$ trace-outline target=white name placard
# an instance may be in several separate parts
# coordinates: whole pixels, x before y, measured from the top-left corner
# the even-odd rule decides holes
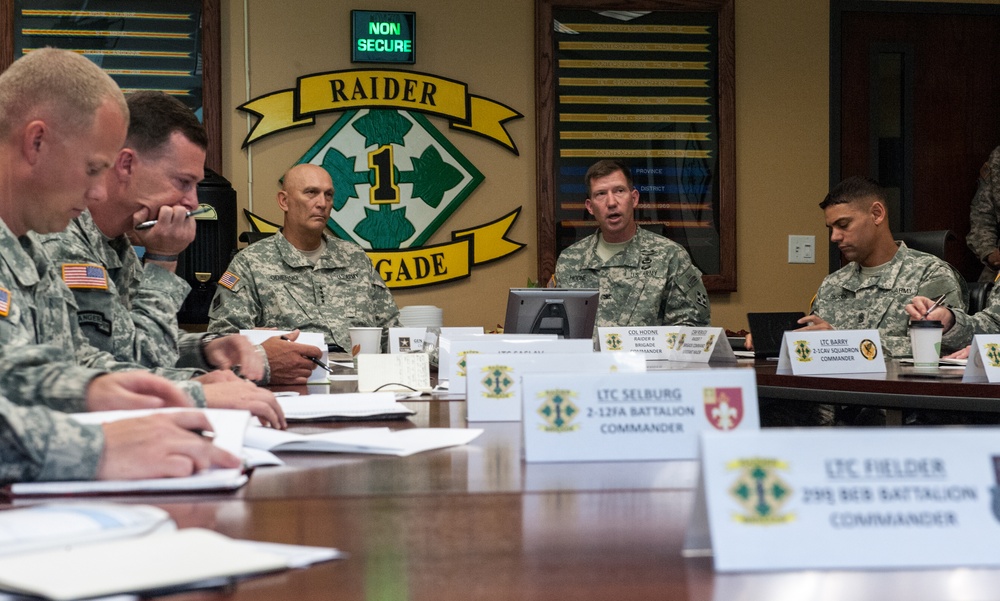
[[[678,333],[682,335],[679,347],[672,356],[673,360],[688,362],[704,363],[713,362],[737,362],[736,357],[722,327],[707,328],[680,327]]]
[[[451,366],[450,389],[460,393],[466,390],[466,359],[468,355],[480,353],[513,354],[572,353],[593,353],[593,344],[591,339],[559,339],[554,335],[493,335],[481,337],[461,339],[451,342]]]
[[[390,327],[388,336],[389,346],[389,352],[393,354],[404,354],[423,351],[426,328],[422,327]]]
[[[871,569],[1000,566],[1000,509],[996,500],[1000,481],[1000,429],[930,429],[856,430],[846,429],[770,429],[719,436],[707,431],[702,438],[702,476],[716,570],[725,571],[812,569]]]
[[[521,421],[522,403],[520,376],[529,373],[554,373],[575,372],[579,373],[646,372],[646,361],[643,355],[636,353],[613,352],[609,353],[480,354],[466,354],[466,392],[468,421]]]
[[[674,326],[655,326],[637,327],[598,327],[599,348],[603,352],[638,352],[658,358],[667,358],[677,345],[677,335],[673,336],[668,342],[668,335],[676,333],[680,328]]]
[[[523,413],[525,453],[527,462],[547,462],[694,459],[698,457],[698,432],[708,429],[726,431],[760,428],[755,373],[748,369],[708,369],[665,372],[599,374],[525,374],[522,378]]]
[[[450,364],[451,366],[449,347],[447,341],[472,336],[485,336],[484,328],[480,327],[444,327],[440,328],[440,337],[438,341],[438,350],[439,354],[438,363],[439,369],[438,380],[448,380],[450,376]]]
[[[974,335],[962,381],[971,382],[984,382],[995,383],[1000,382],[1000,335]]]
[[[777,370],[791,369],[793,375],[861,373],[882,373],[887,372],[878,330],[818,330],[816,331],[792,331],[784,333]]]

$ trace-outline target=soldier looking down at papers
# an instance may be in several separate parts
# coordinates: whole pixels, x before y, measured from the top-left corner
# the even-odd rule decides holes
[[[0,481],[153,477],[188,474],[212,464],[234,468],[240,461],[210,444],[208,440],[190,431],[211,429],[204,416],[190,413],[121,421],[101,426],[84,426],[52,408],[77,411],[137,407],[184,406],[191,401],[169,381],[144,371],[120,371],[133,366],[121,364],[86,344],[66,309],[73,301],[33,232],[48,233],[62,230],[93,201],[104,198],[103,172],[109,168],[125,137],[128,110],[118,86],[93,63],[73,52],[40,48],[25,55],[0,75],[0,349]]]

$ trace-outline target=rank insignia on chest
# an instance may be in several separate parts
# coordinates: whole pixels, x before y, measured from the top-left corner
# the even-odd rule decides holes
[[[103,266],[92,264],[62,264],[62,278],[67,286],[71,289],[100,289],[107,290],[108,286],[107,273]]]
[[[4,317],[8,316],[11,304],[11,295],[9,290],[5,288],[0,287],[0,316]]]
[[[221,277],[218,283],[228,289],[232,290],[240,278],[231,272],[227,270]]]

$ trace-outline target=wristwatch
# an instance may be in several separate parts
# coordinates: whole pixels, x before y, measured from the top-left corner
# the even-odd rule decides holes
[[[226,334],[212,333],[208,333],[200,339],[200,351],[203,362],[207,367],[216,368],[208,359],[206,352],[207,345],[217,339],[226,336]]]

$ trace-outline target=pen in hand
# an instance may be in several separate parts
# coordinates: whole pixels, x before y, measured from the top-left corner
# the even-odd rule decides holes
[[[922,319],[926,319],[930,313],[940,305],[944,300],[947,294],[943,294],[936,299],[933,303],[922,315]]]
[[[305,358],[316,365],[320,367],[328,373],[333,374],[334,372],[326,365],[320,360],[310,356],[302,355]],[[286,336],[281,334],[280,339],[284,341],[294,342]]]
[[[157,219],[145,221],[135,226],[135,230],[143,230],[148,229],[154,226],[158,221]],[[212,209],[209,207],[201,207],[191,211],[186,211],[186,217],[190,217],[202,214],[207,212]]]

